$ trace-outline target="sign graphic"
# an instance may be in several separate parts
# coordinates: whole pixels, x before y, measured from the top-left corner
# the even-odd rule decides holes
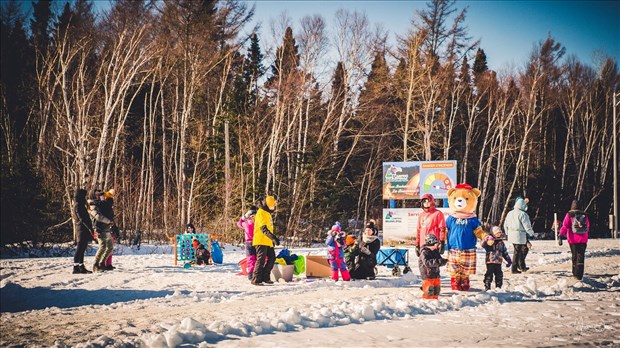
[[[456,161],[425,161],[417,162],[383,162],[383,200],[392,200],[418,199],[423,195],[427,193],[431,194],[436,198],[447,198],[447,191],[456,185]]]

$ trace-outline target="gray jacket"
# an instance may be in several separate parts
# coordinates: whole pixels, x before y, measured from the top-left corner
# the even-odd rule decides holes
[[[504,229],[507,235],[508,241],[513,244],[526,244],[527,240],[525,235],[534,236],[534,232],[532,228],[530,218],[526,212],[527,208],[527,204],[523,198],[517,198],[515,202],[514,209],[508,213],[504,222]]]

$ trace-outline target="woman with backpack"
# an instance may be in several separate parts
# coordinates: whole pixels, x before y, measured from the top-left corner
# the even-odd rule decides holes
[[[572,255],[572,273],[575,278],[582,281],[584,270],[585,252],[588,240],[588,234],[590,227],[590,222],[585,212],[580,209],[579,204],[577,200],[573,200],[571,204],[571,208],[566,215],[559,232],[560,238],[560,246],[563,237],[567,239]]]

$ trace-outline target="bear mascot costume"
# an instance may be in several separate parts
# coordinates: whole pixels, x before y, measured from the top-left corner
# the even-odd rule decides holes
[[[448,250],[448,257],[447,270],[451,278],[451,288],[454,290],[461,290],[466,291],[470,289],[469,276],[476,273],[476,247],[477,239],[483,239],[486,235],[479,220],[476,216],[475,211],[480,194],[480,190],[473,188],[467,184],[459,184],[448,190],[449,206],[452,212],[446,221],[447,232],[446,250]]]

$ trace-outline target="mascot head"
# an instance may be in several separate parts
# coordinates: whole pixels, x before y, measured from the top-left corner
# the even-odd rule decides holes
[[[449,189],[448,192],[449,206],[453,212],[468,213],[474,213],[477,205],[478,199],[481,193],[479,189],[473,188],[467,184],[459,184],[454,188]]]

